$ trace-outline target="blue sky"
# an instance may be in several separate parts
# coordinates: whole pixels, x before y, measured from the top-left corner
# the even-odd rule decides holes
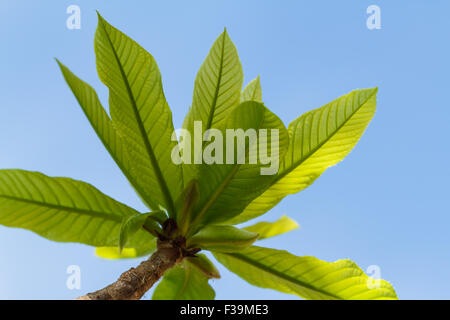
[[[97,9],[112,24],[136,40],[154,56],[161,70],[166,96],[174,115],[174,125],[179,128],[191,101],[195,74],[216,37],[226,27],[239,52],[247,82],[260,74],[265,104],[287,124],[306,111],[318,107],[356,88],[379,87],[377,113],[357,147],[342,163],[330,169],[305,191],[289,197],[262,218],[271,221],[285,214],[297,219],[302,229],[265,241],[261,245],[288,250],[298,255],[313,255],[328,261],[349,257],[365,270],[370,265],[380,266],[382,277],[394,285],[399,297],[405,299],[449,298],[450,245],[448,191],[450,150],[448,129],[450,112],[447,96],[449,86],[450,62],[449,21],[450,2],[444,0],[426,1],[234,1],[35,1],[3,0],[0,4],[0,33],[1,39],[0,168],[17,168],[40,171],[53,176],[66,176],[89,182],[107,194],[140,210],[144,207],[97,138],[63,80],[53,58],[57,57],[76,74],[95,87],[106,106],[107,91],[96,75],[93,45]],[[95,257],[92,248],[85,245],[53,243],[28,231],[0,227],[0,299],[68,299],[100,288],[116,279],[121,272],[137,264],[140,260],[108,261]],[[253,287],[220,267],[223,279],[211,282],[219,299],[282,299],[295,297]],[[66,268],[70,265],[80,265],[82,278],[81,290],[68,290]],[[68,30],[66,9],[71,3],[81,7],[81,30]],[[374,3],[381,8],[381,30],[368,30],[366,8]]]

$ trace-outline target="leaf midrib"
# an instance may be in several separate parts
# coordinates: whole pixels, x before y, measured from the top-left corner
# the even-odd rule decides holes
[[[77,213],[89,216],[93,216],[104,219],[118,222],[122,222],[123,217],[121,217],[98,211],[85,209],[70,207],[43,202],[35,200],[27,199],[11,196],[4,195],[0,195],[0,198],[3,198],[9,200],[26,203],[31,204],[37,206],[46,207],[52,209]]]
[[[226,31],[224,31],[223,35],[221,52],[219,70],[217,82],[215,91],[212,103],[210,112],[208,116],[208,120],[207,124],[206,129],[210,129],[212,124],[213,119],[217,103],[219,93],[220,89],[220,85],[222,80],[223,65],[224,55],[225,42],[226,36]]]
[[[312,286],[311,285],[278,271],[264,265],[240,253],[220,253],[218,254],[226,255],[249,264],[266,272],[276,277],[289,282],[293,283],[293,284],[318,293],[328,296],[333,299],[341,300],[342,298],[336,296],[332,294]]]
[[[55,59],[60,67],[66,82],[73,93],[84,114],[102,143],[121,171],[129,181],[147,206],[150,206],[146,197],[146,192],[139,185],[132,175],[130,174],[128,166],[125,162],[125,156],[129,163],[130,161],[128,156],[124,155],[120,158],[112,148],[107,138],[103,135],[102,130],[98,127],[90,116],[86,109],[81,102],[81,100],[72,88],[71,84],[66,78],[65,71],[71,76],[83,83],[92,93],[94,97],[94,112],[100,112],[100,118],[103,118],[107,122],[100,121],[106,125],[109,134],[112,134],[116,148],[121,148],[124,153],[125,151],[125,146],[122,138],[118,134],[116,130],[113,126],[112,120],[106,112],[105,109],[99,100],[96,91],[87,83],[77,77],[63,64],[57,59]]]
[[[161,170],[158,163],[152,147],[148,139],[145,128],[139,113],[136,102],[126,75],[116,51],[114,46],[104,25],[102,17],[100,20],[100,24],[102,27],[112,51],[119,68],[123,82],[124,82],[133,110],[144,145],[149,156],[152,167],[154,172],[157,177],[157,180],[166,203],[168,207],[167,209],[172,216],[175,214],[175,208],[173,200],[166,182],[163,177]]]
[[[255,100],[256,96],[256,93],[258,88],[259,82],[259,76],[258,76],[255,83],[254,89],[252,95],[252,101],[257,101]]]

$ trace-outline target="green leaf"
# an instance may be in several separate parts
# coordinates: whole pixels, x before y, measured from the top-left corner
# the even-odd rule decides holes
[[[266,190],[274,178],[274,175],[266,174],[264,170],[273,170],[275,174],[280,161],[286,152],[288,145],[288,133],[281,120],[261,103],[250,101],[243,103],[230,114],[224,127],[223,132],[230,130],[240,130],[245,133],[250,129],[256,130],[255,139],[245,138],[245,157],[239,158],[236,149],[237,142],[235,143],[234,158],[231,164],[224,159],[224,163],[214,163],[200,167],[200,176],[203,178],[199,180],[201,195],[199,203],[196,207],[194,220],[191,225],[193,230],[202,225],[223,222],[241,213],[248,204]],[[263,149],[273,156],[272,164],[264,164],[258,153]],[[267,150],[258,144],[264,142],[262,130],[266,130]],[[227,142],[223,141],[224,148],[223,152],[224,158],[228,156],[226,149]],[[273,130],[278,130],[277,141],[272,139]],[[252,158],[256,159],[255,163],[250,163]],[[222,133],[225,138],[228,134]]]
[[[289,148],[279,170],[278,174],[270,187],[259,197],[246,207],[243,213],[227,223],[236,224],[247,221],[260,215],[271,209],[287,195],[297,193],[310,185],[328,168],[343,160],[359,140],[375,112],[377,88],[356,90],[343,96],[320,108],[306,113],[292,122],[289,126]]]
[[[354,263],[349,260],[340,260],[333,263],[325,262],[313,257],[298,257],[287,252],[278,250],[254,246],[238,253],[214,253],[217,260],[230,270],[251,284],[259,287],[272,289],[287,293],[294,294],[307,299],[319,300],[326,299],[370,300],[387,299],[397,299],[394,289],[387,281],[371,279]]]
[[[181,234],[185,234],[189,226],[189,222],[191,221],[192,214],[192,210],[199,200],[200,194],[198,182],[197,180],[191,180],[180,195],[176,202],[177,216],[176,220],[178,224]]]
[[[286,216],[282,216],[281,218],[274,222],[260,222],[242,229],[259,234],[258,240],[260,240],[276,236],[293,230],[299,228],[299,226],[297,222]]]
[[[146,220],[153,221],[154,221],[160,224],[161,226],[168,218],[168,217],[165,211],[160,210],[158,211],[150,212],[148,216],[149,219]]]
[[[95,91],[91,86],[80,79],[76,76],[63,64],[56,60],[67,83],[81,107],[94,130],[111,156],[119,167],[142,200],[146,203],[146,199],[151,198],[151,193],[144,186],[136,173],[131,170],[131,164],[128,153],[122,138],[117,134],[112,122],[108,115],[101,104]]]
[[[107,246],[117,246],[120,226],[124,219],[139,214],[135,210],[105,195],[89,184],[67,178],[52,178],[40,173],[20,170],[0,170],[0,224],[10,227],[16,227],[30,230],[50,240],[61,242],[78,242],[98,247]],[[127,248],[137,248],[144,247],[154,238],[144,230],[140,230],[128,241]]]
[[[243,72],[236,48],[225,30],[215,41],[209,53],[198,72],[195,81],[194,92],[191,113],[192,117],[191,120],[201,120],[203,123],[203,131],[213,128],[226,119],[227,113],[238,107],[243,80]]]
[[[173,268],[166,273],[154,292],[152,299],[155,300],[213,300],[215,297],[215,293],[211,286],[208,283],[208,278],[202,274],[199,270],[186,261],[183,261],[181,264]]]
[[[155,236],[157,235],[155,231],[162,231],[154,217],[159,215],[160,211],[158,212],[152,212],[143,214],[139,213],[124,220],[121,226],[119,236],[119,255],[130,238],[137,232],[143,228]]]
[[[191,145],[194,146],[193,136],[194,130],[194,121],[201,121],[202,129],[202,133],[211,128],[216,128],[225,121],[229,113],[239,105],[241,90],[243,82],[243,73],[242,68],[236,48],[225,30],[215,41],[206,58],[198,72],[195,81],[192,105],[183,123],[183,128],[188,130],[191,134]],[[191,164],[183,164],[185,183],[193,179],[199,179],[198,172],[198,165],[195,165],[193,160],[195,152],[202,152],[203,148],[193,151]]]
[[[144,243],[138,247],[134,248],[125,248],[120,252],[118,246],[110,247],[101,247],[95,248],[95,254],[99,257],[105,259],[109,259],[113,260],[118,259],[128,259],[151,255],[150,254],[156,249],[156,239]]]
[[[95,37],[95,50],[98,74],[103,83],[109,88],[109,100],[111,116],[115,126],[129,147],[130,156],[133,161],[133,168],[146,188],[146,194],[151,194],[150,198],[146,199],[152,210],[158,210],[161,206],[167,209],[172,218],[175,214],[174,201],[182,190],[182,170],[181,165],[175,165],[171,158],[172,149],[176,146],[176,142],[170,140],[174,130],[172,122],[172,115],[165,98],[163,91],[160,72],[153,57],[134,41],[124,34],[110,25],[99,14],[99,21]]]
[[[260,83],[260,78],[258,75],[258,77],[251,81],[244,89],[241,94],[241,98],[240,99],[241,103],[247,101],[252,101],[263,102],[262,99],[262,91]]]
[[[231,226],[225,225],[209,225],[204,227],[198,232],[187,240],[187,247],[194,247],[221,252],[233,252],[242,250],[250,246],[258,238],[258,234]]]
[[[202,254],[198,254],[194,257],[189,257],[185,258],[188,262],[194,266],[200,271],[208,278],[217,278],[217,279],[221,277],[219,272],[213,263],[208,259],[206,255]]]

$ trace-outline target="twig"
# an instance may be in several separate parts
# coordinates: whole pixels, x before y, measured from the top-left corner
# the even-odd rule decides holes
[[[149,259],[143,262],[138,266],[127,271],[122,274],[117,281],[100,290],[79,297],[75,300],[138,300],[156,283],[165,272],[180,262],[184,256],[183,249],[172,241],[168,241],[158,240],[157,251],[153,253]]]

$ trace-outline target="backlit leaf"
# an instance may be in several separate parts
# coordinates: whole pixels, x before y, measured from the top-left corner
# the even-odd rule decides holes
[[[223,163],[214,163],[200,167],[200,174],[202,178],[199,182],[201,197],[195,211],[196,213],[192,225],[193,229],[202,225],[223,222],[241,213],[248,204],[262,193],[272,181],[279,165],[279,159],[283,158],[288,146],[288,133],[280,119],[266,108],[263,104],[251,100],[243,103],[230,114],[223,131],[236,130],[247,133],[256,132],[253,139],[245,138],[245,144],[235,139],[235,145],[241,145],[245,147],[245,154],[240,159],[237,151],[233,149],[234,157],[229,164],[226,158],[230,153],[226,148],[227,142],[223,141],[224,151]],[[261,159],[261,150],[273,156],[271,163],[265,165]],[[267,142],[266,146],[261,147],[260,143]],[[266,132],[266,140],[264,139],[262,132]],[[263,170],[274,171],[266,174]],[[255,162],[251,163],[251,158],[255,158]],[[226,141],[226,132],[223,136]]]
[[[194,153],[201,153],[203,149],[201,148],[194,150],[194,121],[200,121],[203,134],[207,129],[216,128],[225,121],[230,112],[236,108],[239,104],[240,97],[243,80],[243,72],[237,51],[226,30],[216,39],[212,46],[208,55],[199,70],[196,77],[195,82],[192,105],[187,115],[183,124],[183,128],[188,130],[191,134],[192,138],[192,159],[191,164],[184,164],[185,184],[193,179],[198,179],[198,166],[194,164]]]
[[[285,251],[253,246],[243,251],[232,253],[214,253],[215,257],[227,268],[251,284],[259,287],[272,289],[287,293],[294,294],[307,299],[319,300],[330,299],[367,300],[390,299],[397,299],[394,289],[388,282],[380,279],[376,280],[369,277],[353,262],[349,260],[340,260],[333,263],[325,262],[313,257],[298,257]]]
[[[281,164],[279,172],[269,188],[265,192],[246,207],[243,213],[227,223],[237,224],[254,218],[268,211],[286,196],[301,191],[310,185],[328,168],[343,160],[359,140],[373,116],[376,108],[376,98],[377,88],[356,90],[343,96],[320,108],[306,113],[292,122],[289,126],[289,148]]]
[[[260,222],[242,229],[259,234],[258,240],[260,240],[276,236],[293,230],[299,228],[299,226],[297,222],[286,216],[282,216],[281,218],[274,222]]]
[[[171,153],[176,144],[171,138],[173,132],[172,115],[165,98],[163,91],[160,72],[153,57],[133,40],[109,24],[99,14],[99,21],[94,42],[95,48],[97,67],[100,79],[109,89],[109,100],[111,116],[115,126],[124,139],[129,148],[130,156],[133,162],[133,167],[146,189],[146,194],[151,196],[147,201],[153,210],[158,210],[161,206],[167,209],[171,217],[175,215],[174,201],[182,190],[182,170],[181,165],[176,165],[171,158]]]
[[[117,133],[109,116],[101,104],[95,91],[91,86],[80,79],[76,76],[65,66],[57,60],[58,64],[67,83],[77,100],[94,130],[111,156],[134,188],[145,204],[147,199],[151,198],[149,191],[143,184],[137,173],[132,171],[128,152],[121,137]]]
[[[21,170],[0,170],[0,224],[10,227],[16,227],[30,230],[50,240],[61,242],[76,242],[98,247],[118,245],[119,231],[122,221],[128,217],[138,214],[135,210],[105,195],[89,184],[68,178],[52,178],[40,173]],[[154,238],[149,233],[141,229],[128,241],[127,248],[145,247]]]
[[[260,78],[259,76],[253,80],[246,86],[242,92],[240,101],[243,102],[248,101],[252,101],[263,102],[262,99],[262,91],[260,82]]]

